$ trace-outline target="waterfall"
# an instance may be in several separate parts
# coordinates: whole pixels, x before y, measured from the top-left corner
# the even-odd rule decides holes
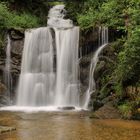
[[[88,108],[88,106],[90,99],[90,95],[96,91],[96,85],[94,77],[94,73],[96,66],[98,62],[98,57],[101,52],[108,43],[108,28],[104,27],[101,28],[100,26],[99,31],[99,38],[98,36],[99,40],[98,39],[99,46],[97,50],[96,50],[90,64],[89,80],[88,88],[85,95],[84,99],[85,103],[84,101],[84,107],[82,108]]]
[[[18,88],[17,93],[17,99],[16,106],[32,106],[36,107],[43,106],[58,106],[56,107],[65,106],[79,106],[78,78],[78,57],[79,35],[79,27],[74,27],[72,21],[68,19],[68,20],[64,19],[65,13],[64,5],[57,5],[52,8],[49,13],[48,18],[49,16],[48,23],[48,27],[42,27],[40,28],[27,30],[25,33],[25,40],[23,53],[22,60],[21,72],[19,80]],[[54,61],[56,57],[56,62]]]
[[[82,108],[87,109],[90,99],[90,94],[96,91],[96,84],[94,78],[94,73],[96,66],[98,62],[98,57],[101,52],[108,42],[108,28],[103,27],[99,29],[99,38],[98,42],[99,46],[95,52],[90,64],[89,81],[88,89],[82,98],[79,91],[79,81],[78,77],[79,59],[78,55],[79,53],[79,27],[74,26],[72,21],[69,19],[65,19],[66,10],[64,9],[64,5],[57,5],[50,9],[48,17],[47,27],[43,27],[32,29],[26,30],[25,34],[24,47],[22,56],[21,71],[18,84],[16,101],[16,105],[11,109],[16,110],[19,108],[27,110],[30,108],[32,109],[45,110],[55,110],[59,108],[65,107],[69,107]],[[10,78],[10,40],[8,36],[7,54],[6,65],[6,69],[9,73],[9,80]],[[82,55],[82,51],[80,51],[80,55]]]
[[[8,34],[7,39],[6,54],[5,68],[4,75],[4,81],[6,85],[7,89],[7,95],[10,100],[10,98],[11,95],[10,94],[12,90],[12,82],[11,71],[10,73],[11,69],[11,41],[9,36]]]
[[[71,105],[78,106],[79,102],[79,97],[77,85],[78,85],[78,51],[79,33],[79,28],[77,27],[72,28],[74,29],[65,30],[61,30],[55,29],[56,37],[56,41],[57,59],[57,70],[56,90],[57,94],[56,95],[56,99],[55,103],[58,105]]]
[[[17,105],[26,106],[34,106],[45,105],[46,102],[50,102],[52,100],[50,95],[53,91],[52,90],[54,76],[53,69],[53,56],[52,39],[51,34],[49,28],[43,28],[33,29],[29,31],[26,31],[25,36],[25,40],[23,54],[22,59],[21,72],[19,80],[18,90],[17,101]]]

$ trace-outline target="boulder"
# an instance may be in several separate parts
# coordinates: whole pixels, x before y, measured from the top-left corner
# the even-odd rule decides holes
[[[113,106],[113,102],[111,101],[107,103],[92,114],[90,117],[91,118],[106,119],[120,119],[121,118],[121,114],[119,113],[118,109],[117,109]]]
[[[8,132],[15,131],[17,129],[14,127],[4,126],[0,126],[0,134]]]
[[[92,106],[92,110],[96,111],[97,110],[104,105],[102,102],[102,101],[94,99],[95,100],[93,100],[89,103],[92,104],[88,106]]]
[[[65,106],[63,107],[58,107],[58,109],[63,110],[75,110],[75,107],[73,106]]]

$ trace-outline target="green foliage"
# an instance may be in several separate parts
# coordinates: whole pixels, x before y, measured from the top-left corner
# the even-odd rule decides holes
[[[35,27],[39,24],[38,19],[38,18],[27,13],[19,14],[15,12],[11,12],[8,7],[7,7],[5,3],[0,3],[0,27],[1,29],[6,28],[18,28],[16,27],[25,28],[30,28]]]
[[[138,0],[99,0],[86,0],[82,6],[82,12],[79,13],[77,17],[77,20],[82,29],[87,29],[93,27],[97,25],[106,25],[106,26],[114,28],[119,29],[127,30],[129,25],[130,26],[135,25],[139,23],[140,21],[139,17],[140,15],[140,1]]]
[[[91,0],[86,0],[83,4],[82,12],[77,14],[77,20],[79,24],[81,27],[81,29],[85,29],[84,30],[95,26],[98,22],[98,19],[97,21],[98,17],[99,9],[100,6],[103,2],[103,0],[102,1],[100,0],[93,0],[95,1]]]
[[[52,6],[64,4],[64,2],[60,2],[54,1],[56,2],[49,2],[49,5]]]
[[[140,104],[140,100],[137,99],[137,101],[128,100],[120,102],[118,106],[118,108],[120,112],[121,113],[123,118],[127,119],[131,119],[131,118],[135,117],[135,113],[138,113],[138,109]]]
[[[97,13],[93,13],[93,10],[92,12],[90,11],[89,11],[86,13],[87,14],[83,16],[82,14],[80,15],[78,15],[78,22],[80,25],[83,30],[84,28],[84,30],[92,27],[95,26],[96,22]]]
[[[25,28],[30,28],[37,27],[39,24],[38,20],[35,16],[25,13],[18,15],[14,13],[14,14],[11,15],[8,25],[8,27],[13,27],[14,28],[18,27]]]
[[[8,10],[9,10],[5,4],[4,3],[0,3],[0,27],[4,27],[9,19],[8,20],[10,13]]]
[[[124,46],[124,50],[119,53],[119,64],[117,69],[117,73],[119,73],[118,77],[118,81],[122,82],[122,84],[128,84],[125,86],[132,85],[136,85],[136,83],[138,83],[140,79],[140,74],[139,76],[140,70],[140,47],[139,43],[140,37],[140,27],[138,26],[137,26],[134,31],[131,32],[131,36],[129,38],[125,43]]]
[[[110,0],[107,2],[102,4],[102,6],[100,8],[100,13],[98,15],[99,18],[97,19],[101,22],[100,23],[104,24],[105,23],[106,25],[110,27],[123,28],[125,23],[124,24],[123,14],[122,16],[123,12],[122,10],[126,7],[125,6],[124,4],[121,4],[121,2],[117,0],[113,1],[115,0]]]
[[[129,28],[131,28],[131,29],[136,27],[134,26],[140,25],[140,17],[139,19],[140,15],[140,1],[138,0],[128,0],[129,2],[129,6],[127,7],[127,11],[126,11],[128,14],[130,18],[129,17],[130,22],[130,26],[133,26]]]
[[[10,9],[10,10],[20,13],[20,14],[25,13],[30,13],[28,14],[33,15],[39,18],[41,20],[39,20],[42,26],[46,25],[48,12],[49,10],[52,5],[51,4],[56,2],[49,2],[49,0],[1,0],[2,2],[6,2],[8,6]]]
[[[132,111],[133,105],[131,103],[127,102],[119,106],[118,107],[119,110],[122,115],[122,117],[126,119],[130,119],[132,115]]]
[[[77,18],[78,14],[82,12],[83,8],[82,10],[83,6],[83,4],[84,2],[79,0],[75,1],[67,0],[66,2],[65,0],[65,4],[67,11],[67,17],[71,19],[72,21],[73,19],[74,25],[75,23],[77,26],[78,21],[77,23]]]

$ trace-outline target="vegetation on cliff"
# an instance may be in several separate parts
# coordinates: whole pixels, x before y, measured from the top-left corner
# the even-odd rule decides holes
[[[30,28],[34,27],[38,25],[38,18],[34,16],[29,13],[24,12],[22,13],[18,13],[14,11],[11,12],[10,10],[5,3],[0,3],[0,22],[1,20],[0,25],[0,29],[16,28],[20,27],[21,28]]]
[[[118,70],[120,76],[118,76],[118,80],[122,82],[126,82],[134,85],[139,82],[140,77],[139,76],[139,66],[140,56],[139,58],[138,54],[140,51],[140,45],[139,41],[140,37],[140,19],[139,21],[140,13],[140,1],[138,0],[121,0],[123,1],[117,0],[108,0],[102,1],[98,0],[92,1],[93,0],[89,0],[83,5],[84,9],[83,12],[77,16],[78,22],[83,29],[86,29],[92,27],[101,25],[120,30],[123,30],[127,34],[121,38],[124,42],[122,49],[118,56],[119,60],[118,66]],[[129,83],[126,81],[130,79]],[[88,5],[88,10],[87,8]]]
[[[100,74],[100,81],[99,90],[100,96],[106,97],[109,93],[115,93],[116,97],[118,100],[117,105],[120,111],[125,118],[129,118],[135,114],[140,106],[140,92],[139,88],[140,84],[140,75],[139,77],[140,71],[140,41],[139,43],[140,37],[140,1],[138,0],[93,0],[87,0],[80,3],[80,8],[75,10],[76,3],[72,2],[69,2],[67,7],[68,9],[73,7],[74,10],[68,10],[75,12],[73,19],[75,18],[77,23],[81,28],[85,32],[91,30],[96,27],[101,26],[105,26],[109,27],[109,29],[118,31],[122,33],[118,39],[113,43],[110,44],[112,49],[114,48],[114,55],[111,59],[115,62],[113,63],[106,63],[106,71],[104,74]],[[109,87],[107,86],[110,82],[113,83]],[[130,87],[134,88],[136,90],[130,90]],[[68,6],[71,4],[71,7]]]

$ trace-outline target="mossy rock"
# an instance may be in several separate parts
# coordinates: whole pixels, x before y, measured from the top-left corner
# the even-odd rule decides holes
[[[94,113],[93,113],[89,115],[89,118],[92,119],[99,119],[99,117]]]
[[[0,126],[0,134],[8,132],[15,131],[17,129],[14,127],[4,126]]]

